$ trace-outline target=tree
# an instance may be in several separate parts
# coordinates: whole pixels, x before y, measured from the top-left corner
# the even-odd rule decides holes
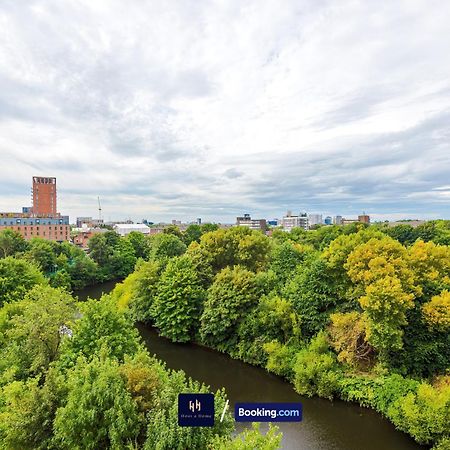
[[[15,381],[3,387],[3,400],[6,408],[0,409],[0,437],[4,448],[28,450],[53,448],[53,423],[57,408],[61,405],[64,395],[65,382],[62,376],[54,369],[50,369],[42,383],[42,377],[31,378],[25,381]]]
[[[124,278],[128,275],[133,271],[137,260],[134,252],[134,248],[131,242],[125,238],[120,238],[114,246],[112,255],[111,255],[108,266],[109,266],[109,277],[116,278]]]
[[[71,263],[66,266],[66,270],[70,277],[71,283],[71,288],[74,290],[79,290],[89,285],[95,284],[97,282],[101,279],[99,272],[99,268],[97,264],[89,257],[84,254],[83,255],[75,257]]]
[[[307,348],[301,350],[297,355],[294,366],[294,385],[295,389],[299,394],[309,396],[316,395],[331,399],[338,390],[339,375],[334,354],[329,351],[328,345],[325,333],[321,332],[312,340]]]
[[[99,352],[103,345],[109,350],[110,356],[116,358],[120,361],[123,361],[125,355],[131,355],[135,354],[139,346],[139,339],[137,330],[132,326],[132,322],[125,312],[118,310],[116,304],[113,299],[109,296],[104,295],[100,301],[96,300],[90,300],[80,304],[81,318],[76,321],[73,327],[73,337],[65,341],[61,361],[62,365],[66,367],[72,367],[76,362],[78,356],[82,355],[89,359]]]
[[[28,245],[24,238],[16,231],[7,229],[0,231],[0,258],[4,258],[8,256],[13,256],[18,253],[24,252],[28,249]]]
[[[445,330],[450,330],[450,291],[444,291],[439,295],[435,296],[428,302],[423,305],[422,310],[424,316],[426,321],[430,327],[434,327],[438,329]]]
[[[236,349],[232,349],[232,356],[237,357],[251,363],[265,366],[267,361],[267,352],[264,351],[264,344],[275,341],[279,343],[284,344],[293,340],[298,341],[300,337],[300,319],[294,310],[290,302],[273,294],[262,297],[254,311],[250,314],[246,314],[239,325],[238,330],[239,342]]]
[[[336,352],[338,361],[343,362],[355,367],[366,366],[371,363],[374,355],[374,350],[367,340],[367,330],[368,326],[366,316],[357,311],[353,311],[348,313],[335,313],[330,316],[331,323],[328,329],[329,337],[332,346]]]
[[[74,299],[66,292],[60,289],[55,289],[48,286],[35,286],[26,296],[22,305],[21,312],[11,317],[6,332],[7,344],[2,351],[2,356],[9,366],[8,370],[18,378],[38,375],[47,371],[51,363],[56,360],[60,352],[60,346],[66,335],[62,330],[70,330],[74,321],[75,311]]]
[[[173,235],[181,239],[182,239],[183,236],[178,226],[174,225],[168,225],[163,229],[163,233]]]
[[[132,445],[140,434],[143,424],[138,412],[136,404],[126,388],[125,380],[121,375],[118,361],[107,357],[104,351],[98,356],[94,356],[90,362],[82,358],[78,359],[76,367],[68,372],[67,384],[68,388],[68,394],[66,404],[57,410],[54,422],[54,440],[58,448],[65,449],[81,448],[86,449],[113,448],[124,448],[128,445]]]
[[[26,258],[40,267],[44,273],[53,271],[56,265],[56,257],[53,244],[50,242],[40,238],[34,238],[29,241],[29,249],[25,256]]]
[[[405,292],[399,278],[392,276],[386,276],[371,283],[366,289],[366,294],[360,298],[360,303],[368,318],[367,340],[380,352],[383,358],[389,350],[402,348],[403,344],[402,340],[403,332],[402,327],[407,324],[406,317],[406,311],[414,306],[413,298],[414,294]]]
[[[111,255],[113,251],[113,246],[109,245],[107,240],[104,234],[98,233],[88,240],[89,255],[98,265],[102,267],[107,264]]]
[[[190,259],[186,257],[178,257],[171,260],[162,274],[159,284],[153,307],[153,316],[155,321],[155,325],[159,330],[161,335],[169,338],[174,342],[188,342],[193,337],[195,328],[199,320],[203,301],[205,293],[201,285],[201,282]]]
[[[382,238],[386,236],[378,230],[366,229],[368,230],[362,230],[354,234],[342,235],[332,241],[329,246],[323,252],[323,258],[326,262],[328,266],[332,271],[338,282],[344,287],[348,287],[350,282],[347,272],[344,266],[349,256],[358,246],[367,242],[373,238]]]
[[[258,423],[252,423],[252,429],[246,429],[232,439],[225,437],[216,437],[213,442],[212,447],[216,450],[276,450],[280,448],[282,437],[282,433],[278,431],[278,427],[272,425],[272,423],[269,423],[269,429],[265,435],[260,432]]]
[[[112,295],[116,299],[119,309],[129,308],[135,321],[152,322],[152,313],[154,301],[157,293],[157,288],[160,276],[160,267],[158,262],[138,260],[135,271],[126,278],[122,283],[117,283]]]
[[[193,252],[200,254],[205,263],[209,265],[214,273],[218,272],[222,269],[228,266],[241,265],[252,271],[264,270],[267,264],[270,242],[266,236],[259,232],[243,227],[233,227],[229,229],[222,229],[202,235],[199,246],[191,244],[187,254],[189,255]]]
[[[150,259],[153,261],[159,261],[165,263],[168,259],[173,257],[182,255],[186,250],[186,246],[178,236],[171,234],[167,233],[162,233],[150,237]]]
[[[282,292],[285,298],[290,301],[294,309],[300,318],[301,324],[302,335],[311,338],[325,326],[329,319],[329,313],[339,302],[340,297],[343,295],[336,283],[330,270],[324,261],[318,257],[313,255],[302,264],[298,266],[295,273],[291,279],[286,285]]]
[[[0,307],[6,302],[16,301],[23,299],[27,291],[37,284],[46,284],[45,278],[43,275],[35,265],[27,261],[20,259],[16,259],[12,257],[8,257],[0,260]]]
[[[143,233],[135,231],[131,231],[125,238],[130,242],[133,248],[135,257],[140,258],[147,259],[149,250],[147,237]]]
[[[255,274],[240,266],[236,266],[232,268],[226,267],[217,275],[213,284],[209,289],[201,318],[201,335],[203,342],[221,350],[230,350],[237,342],[237,335],[236,330],[241,320],[256,306],[260,293],[257,287],[256,278]]]
[[[384,231],[387,235],[394,239],[398,241],[403,245],[410,245],[416,241],[418,234],[414,228],[410,225],[404,224],[400,224],[395,226],[386,228]]]
[[[202,235],[202,229],[200,225],[196,224],[192,224],[187,227],[187,228],[183,234],[183,240],[187,247],[192,242],[199,242]]]
[[[431,293],[431,295],[441,291],[443,287],[450,286],[450,246],[438,245],[432,242],[426,242],[419,240],[408,249],[408,257],[409,265],[423,290],[426,295]]]
[[[71,278],[69,274],[66,270],[62,269],[64,270],[59,270],[55,275],[50,278],[50,285],[55,288],[62,288],[67,291],[71,291]]]
[[[274,271],[279,281],[278,283],[280,287],[282,287],[295,271],[296,267],[304,261],[307,255],[313,251],[312,247],[305,245],[297,244],[293,244],[290,242],[282,242],[284,243],[274,245],[271,250],[269,268]]]

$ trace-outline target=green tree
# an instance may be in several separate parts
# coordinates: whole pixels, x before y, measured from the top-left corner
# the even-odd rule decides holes
[[[99,268],[96,262],[95,262],[89,257],[84,254],[83,255],[75,257],[70,264],[67,265],[65,269],[70,277],[72,290],[78,290],[82,289],[87,286],[95,284],[96,282],[101,281],[101,277],[99,273]]]
[[[188,342],[193,337],[195,328],[199,320],[205,292],[201,285],[201,282],[190,259],[186,257],[178,257],[171,260],[162,274],[158,287],[158,291],[153,306],[153,316],[155,321],[155,325],[159,330],[161,335],[165,336],[175,342]]]
[[[266,236],[259,232],[243,227],[233,227],[229,229],[222,229],[202,235],[199,246],[191,244],[188,255],[192,252],[200,254],[205,263],[209,265],[214,273],[218,272],[222,269],[228,266],[241,265],[252,271],[264,270],[267,264],[269,252],[270,242]]]
[[[186,251],[186,247],[182,240],[178,236],[168,233],[162,233],[150,237],[150,260],[156,261],[167,262],[168,259],[173,257],[182,255]]]
[[[54,422],[54,441],[60,449],[77,449],[122,448],[132,445],[140,434],[143,424],[138,412],[136,403],[126,388],[125,380],[121,375],[119,365],[117,361],[106,356],[104,350],[100,356],[96,356],[89,362],[82,358],[78,359],[76,366],[67,375],[68,394],[66,404],[57,410]]]
[[[125,238],[120,238],[114,246],[112,255],[111,255],[108,266],[109,268],[109,277],[118,278],[124,278],[128,275],[133,271],[137,260],[134,252],[134,248],[131,242]]]
[[[127,235],[125,239],[130,242],[133,248],[135,257],[140,258],[147,259],[149,250],[148,244],[148,240],[144,234],[136,231],[132,231]]]
[[[53,443],[53,423],[57,409],[61,404],[64,397],[65,381],[55,369],[50,369],[45,378],[46,382],[42,383],[42,377],[30,378],[25,381],[14,381],[3,388],[3,400],[5,407],[0,410],[0,438],[3,448],[27,450],[54,448]]]
[[[96,300],[90,300],[80,304],[81,318],[76,321],[73,327],[73,337],[64,341],[63,355],[61,357],[62,365],[68,367],[75,365],[77,357],[81,355],[90,358],[104,346],[109,349],[110,356],[116,358],[120,361],[123,361],[125,354],[132,355],[137,351],[139,344],[139,339],[137,330],[132,326],[132,322],[125,312],[118,310],[114,299],[109,296],[104,295],[100,301]]]
[[[297,314],[300,316],[302,335],[309,338],[313,336],[322,329],[328,322],[330,312],[334,310],[339,301],[340,297],[343,295],[336,283],[332,273],[324,260],[313,255],[302,264],[298,266],[296,271],[290,282],[287,283],[283,291],[284,297],[291,302]]]
[[[187,227],[187,228],[183,234],[183,240],[187,247],[192,242],[199,242],[202,235],[202,229],[200,225],[196,224],[192,224]]]
[[[216,450],[276,450],[280,448],[282,437],[282,433],[278,432],[278,427],[274,426],[270,423],[269,428],[266,434],[261,434],[258,423],[253,423],[251,429],[247,429],[240,433],[232,439],[224,437],[216,437],[213,442],[212,447]]]
[[[71,278],[69,274],[66,270],[62,269],[64,270],[59,270],[55,275],[50,278],[50,285],[55,288],[62,288],[66,290],[66,291],[70,291],[71,289]]]
[[[105,233],[98,233],[88,240],[89,255],[99,266],[103,267],[107,265],[111,256],[113,252],[113,245],[109,244]]]
[[[260,293],[256,281],[256,275],[248,270],[241,266],[234,266],[233,268],[227,267],[222,270],[216,277],[213,285],[209,288],[201,320],[201,335],[203,342],[221,350],[229,350],[236,345],[238,337],[236,332],[240,322],[257,304]]]
[[[274,245],[271,250],[269,268],[274,271],[277,277],[279,286],[282,287],[295,271],[296,267],[304,261],[306,256],[313,251],[312,247],[299,244],[293,244],[290,242],[282,242],[284,243]]]
[[[66,291],[38,285],[28,292],[21,306],[21,311],[11,317],[6,327],[6,345],[1,350],[3,361],[0,366],[7,370],[11,377],[23,378],[29,376],[34,376],[47,371],[51,363],[56,360],[60,352],[60,346],[66,335],[62,330],[71,330],[75,314],[75,307],[73,298]]]
[[[0,259],[9,256],[13,256],[17,253],[24,252],[28,249],[28,245],[24,238],[16,231],[7,229],[0,231]]]
[[[236,350],[231,351],[232,356],[246,361],[252,363],[265,366],[267,362],[267,352],[263,349],[266,343],[275,341],[284,344],[292,340],[298,341],[300,337],[300,320],[289,301],[272,294],[262,297],[254,311],[250,314],[246,314],[238,328],[239,343]]]
[[[29,249],[25,255],[26,258],[40,267],[45,274],[54,270],[56,265],[56,259],[55,248],[51,242],[40,238],[34,238],[29,241]]]
[[[0,259],[0,307],[6,302],[15,301],[23,299],[27,291],[33,287],[34,285],[47,283],[43,275],[35,265],[27,261],[10,257]]]

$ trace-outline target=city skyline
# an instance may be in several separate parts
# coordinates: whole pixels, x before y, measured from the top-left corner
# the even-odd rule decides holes
[[[197,218],[232,224],[238,214],[249,213],[256,218],[280,218],[288,210],[333,216],[354,217],[366,211],[373,220],[450,219],[450,62],[448,57],[450,5],[435,1],[381,2],[286,2],[281,9],[279,2],[153,2],[64,2],[37,0],[29,3],[5,2],[0,7],[0,143],[2,187],[0,201],[1,211],[16,211],[30,203],[29,186],[32,175],[58,178],[58,209],[74,221],[77,216],[97,216],[99,195],[105,221],[122,219],[162,221],[193,221]]]

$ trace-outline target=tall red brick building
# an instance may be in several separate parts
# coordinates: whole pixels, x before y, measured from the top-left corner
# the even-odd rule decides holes
[[[33,176],[32,189],[32,196],[33,202],[32,213],[41,216],[53,216],[57,214],[57,204],[56,181],[56,177],[43,177]]]

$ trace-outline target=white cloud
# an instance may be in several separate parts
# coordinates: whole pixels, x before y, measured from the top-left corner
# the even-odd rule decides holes
[[[105,216],[161,219],[201,217],[229,221],[245,210],[272,217],[289,208],[331,213],[355,214],[363,210],[382,216],[410,214],[448,217],[447,190],[450,161],[450,62],[448,57],[450,6],[436,1],[275,1],[183,1],[149,2],[35,0],[30,2],[4,1],[0,6],[0,153],[2,157],[0,176],[9,187],[2,194],[2,209],[16,209],[29,202],[29,185],[33,174],[57,176],[61,211],[72,216],[96,213],[97,194],[103,199]]]

